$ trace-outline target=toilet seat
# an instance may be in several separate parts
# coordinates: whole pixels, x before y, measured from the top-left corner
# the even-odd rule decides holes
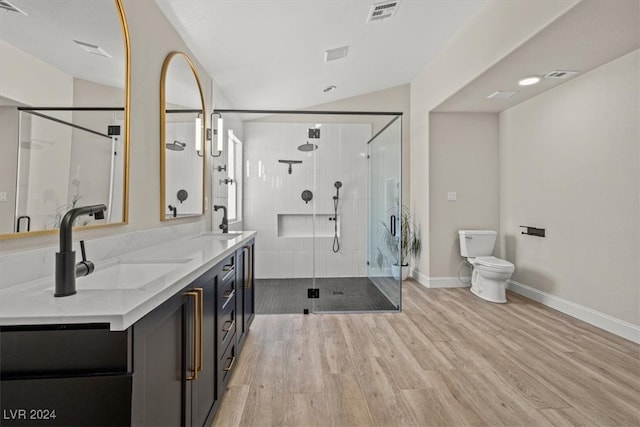
[[[499,272],[514,271],[516,267],[508,261],[491,256],[486,257],[475,257],[476,265],[488,270]]]

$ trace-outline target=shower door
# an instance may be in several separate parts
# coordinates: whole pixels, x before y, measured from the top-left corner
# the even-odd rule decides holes
[[[401,116],[389,116],[358,118],[363,122],[322,124],[320,140],[316,140],[319,147],[309,158],[314,167],[313,202],[314,221],[313,234],[314,274],[309,292],[317,294],[311,299],[311,310],[316,313],[398,311],[401,304],[401,279],[395,277],[392,271],[399,255],[401,223],[400,217],[401,195]]]
[[[382,294],[386,297],[396,310],[400,310],[402,285],[400,264],[402,264],[401,237],[402,190],[401,181],[401,143],[402,139],[401,116],[397,116],[369,142],[369,190],[368,223],[368,278]]]

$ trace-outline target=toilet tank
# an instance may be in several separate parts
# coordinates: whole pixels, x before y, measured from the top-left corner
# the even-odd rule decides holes
[[[462,257],[469,257],[490,256],[492,255],[496,239],[497,233],[496,231],[488,230],[459,230],[459,237],[461,253]]]

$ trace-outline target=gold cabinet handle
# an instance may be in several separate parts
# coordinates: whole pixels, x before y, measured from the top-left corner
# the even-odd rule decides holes
[[[225,324],[230,323],[228,328],[225,329],[224,327],[222,330],[224,332],[228,332],[233,329],[233,328],[235,324],[235,320],[230,320],[232,321],[226,321]]]
[[[235,289],[233,289],[222,295],[222,298],[226,300],[222,305],[222,309],[224,309],[231,300],[235,294]]]
[[[224,266],[223,269],[224,275],[222,281],[225,282],[227,281],[229,277],[233,276],[235,271],[235,266],[231,264],[230,265]]]
[[[198,314],[199,308],[199,293],[194,291],[189,291],[184,293],[184,296],[193,298],[194,304],[193,329],[194,327],[193,340],[193,367],[192,369],[193,375],[187,376],[186,380],[190,381],[197,380],[198,374],[198,355],[199,333],[198,335],[199,318]]]
[[[236,357],[234,356],[232,357],[228,357],[227,360],[231,360],[230,361],[229,365],[225,368],[224,367],[223,371],[227,372],[231,370],[236,359]]]
[[[242,249],[247,249],[248,254],[246,262],[248,263],[248,276],[246,279],[245,286],[246,290],[251,288],[253,272],[252,259],[252,247],[251,245],[247,245]]]
[[[204,292],[203,288],[195,288],[194,290],[198,293],[199,297],[199,357],[198,370],[202,371],[204,366],[203,362],[204,356],[204,333],[203,329],[204,315],[203,313],[204,309]]]

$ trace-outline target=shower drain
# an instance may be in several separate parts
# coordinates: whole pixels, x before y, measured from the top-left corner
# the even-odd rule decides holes
[[[344,292],[342,291],[334,291],[333,290],[332,295],[344,295]]]

